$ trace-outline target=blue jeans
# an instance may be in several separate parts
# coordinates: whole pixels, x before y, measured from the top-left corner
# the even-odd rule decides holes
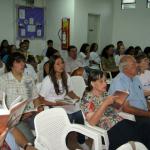
[[[75,122],[74,123],[85,125],[84,124],[84,119],[81,111],[78,111],[71,114],[68,114],[68,117],[71,123]],[[77,136],[77,140],[79,144],[83,144],[85,141],[85,136],[81,134],[78,133]]]

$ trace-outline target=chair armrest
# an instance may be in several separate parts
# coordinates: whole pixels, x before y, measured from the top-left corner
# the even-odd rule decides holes
[[[98,131],[100,134],[102,138],[103,136],[105,144],[105,148],[108,149],[109,145],[109,140],[107,132],[108,131],[99,127],[90,125],[86,120],[85,122],[86,126],[88,126],[88,127],[93,129],[94,130]]]
[[[124,112],[119,112],[119,114],[118,112],[119,116],[124,117],[122,118],[126,119],[133,121],[137,121],[135,119],[135,116],[131,114]]]
[[[37,137],[34,142],[35,148],[37,148],[39,150],[49,150],[49,147],[51,146],[47,147],[48,143],[49,145],[50,143],[45,137],[41,136],[39,137]]]
[[[100,132],[96,131],[96,130],[84,125],[75,124],[71,124],[70,127],[70,131],[68,132],[74,131],[80,133],[93,139],[94,140],[95,150],[102,150],[102,141],[101,136],[102,136]]]

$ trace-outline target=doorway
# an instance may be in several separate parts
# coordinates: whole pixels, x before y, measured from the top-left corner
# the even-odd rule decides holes
[[[100,15],[94,14],[88,14],[88,31],[87,38],[87,42],[90,44],[94,42],[98,43],[98,44],[100,48]]]

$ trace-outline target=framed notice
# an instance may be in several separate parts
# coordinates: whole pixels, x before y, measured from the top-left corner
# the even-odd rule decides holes
[[[17,39],[27,38],[29,39],[33,39],[37,38],[41,39],[44,38],[44,24],[45,26],[44,19],[44,8],[36,7],[30,7],[22,6],[18,6],[17,9]]]

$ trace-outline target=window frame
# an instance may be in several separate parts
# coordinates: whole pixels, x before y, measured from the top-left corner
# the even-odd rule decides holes
[[[146,7],[146,8],[150,8],[150,0],[147,0]]]
[[[129,9],[133,9],[136,8],[136,0],[133,1],[135,2],[123,2],[123,0],[121,0],[121,10]],[[134,8],[129,8],[131,7],[125,8],[122,7],[126,5],[131,5],[129,4],[134,5]],[[148,0],[147,1],[148,3]]]

